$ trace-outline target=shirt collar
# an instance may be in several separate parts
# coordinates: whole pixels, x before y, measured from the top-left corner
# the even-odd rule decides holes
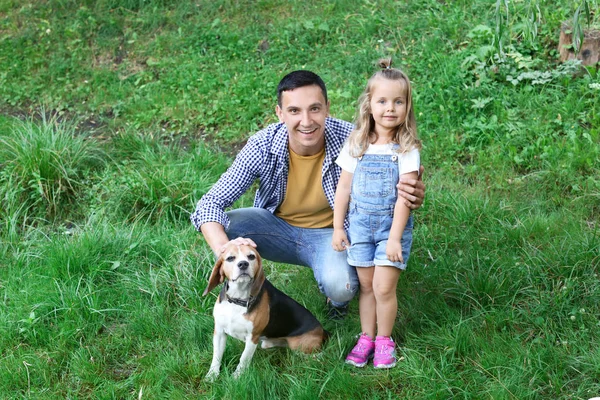
[[[287,156],[288,152],[288,133],[286,125],[283,123],[278,123],[275,128],[275,132],[271,149],[272,154],[279,156]]]
[[[334,145],[335,137],[331,124],[328,123],[329,117],[327,117],[325,125],[325,160],[332,160],[336,158],[338,154],[333,154],[334,150],[337,147]],[[324,161],[324,168],[330,163]]]

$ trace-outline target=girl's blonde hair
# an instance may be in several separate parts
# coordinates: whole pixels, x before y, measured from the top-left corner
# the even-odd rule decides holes
[[[410,81],[407,75],[399,69],[391,67],[392,59],[380,59],[378,65],[382,69],[371,76],[368,81],[365,89],[358,100],[358,114],[355,123],[355,128],[348,138],[350,154],[354,157],[360,157],[365,153],[369,145],[377,140],[377,135],[374,129],[375,123],[371,113],[370,105],[373,87],[376,80],[381,78],[391,80],[403,81],[406,88],[406,119],[398,128],[393,137],[392,142],[399,144],[399,153],[408,152],[414,148],[421,149],[421,142],[417,136],[417,129],[415,116],[412,104],[412,91]]]

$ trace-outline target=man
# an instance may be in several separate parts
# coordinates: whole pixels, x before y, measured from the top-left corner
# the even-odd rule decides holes
[[[280,122],[272,124],[250,137],[230,167],[200,201],[191,217],[192,223],[200,231],[215,254],[220,254],[230,241],[255,246],[264,258],[276,262],[307,266],[311,268],[320,290],[328,297],[329,316],[335,320],[345,316],[348,303],[358,290],[358,279],[355,269],[347,264],[345,252],[336,252],[331,246],[335,189],[341,173],[335,161],[345,140],[353,128],[352,124],[329,117],[329,106],[325,84],[319,76],[309,71],[294,71],[285,76],[278,85],[276,112]],[[420,179],[398,183],[399,193],[410,208],[417,209],[423,202],[425,187]],[[226,211],[258,178],[259,184],[253,207]]]

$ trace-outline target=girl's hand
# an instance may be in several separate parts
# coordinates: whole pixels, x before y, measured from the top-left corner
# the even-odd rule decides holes
[[[340,252],[346,250],[346,249],[350,244],[345,231],[344,229],[334,229],[332,244],[333,249]]]
[[[388,240],[386,247],[386,255],[388,259],[389,260],[393,262],[403,262],[402,251],[402,247],[400,241],[390,240]]]

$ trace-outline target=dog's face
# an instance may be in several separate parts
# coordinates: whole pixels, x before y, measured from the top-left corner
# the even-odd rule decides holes
[[[230,282],[252,282],[251,295],[256,295],[265,279],[262,267],[262,260],[256,249],[250,246],[230,244],[221,255],[214,266],[206,289],[202,295],[205,295],[227,278]]]
[[[231,245],[226,248],[221,257],[222,261],[221,268],[223,274],[233,282],[240,281],[240,282],[252,280],[254,277],[258,268],[259,258],[255,249],[249,246],[239,246]]]

